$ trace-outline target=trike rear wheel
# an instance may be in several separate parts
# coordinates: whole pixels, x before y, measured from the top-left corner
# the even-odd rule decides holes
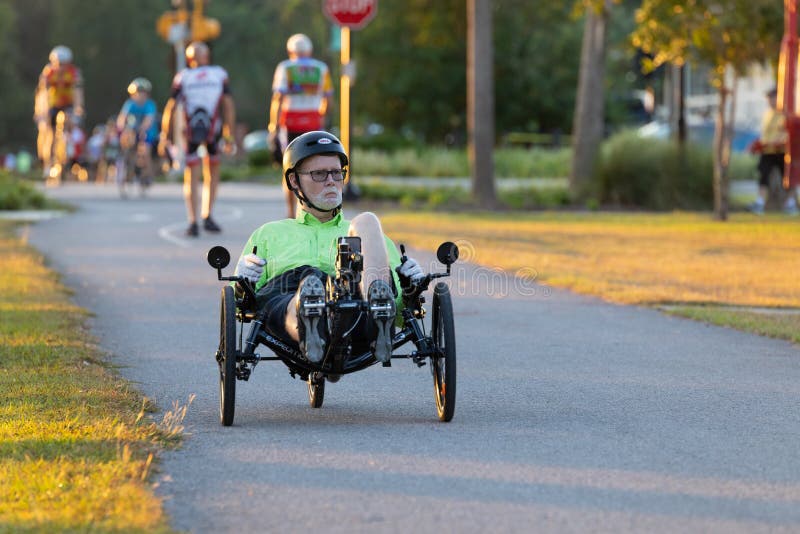
[[[236,307],[234,289],[230,286],[225,286],[222,291],[221,302],[219,358],[218,359],[220,376],[219,380],[220,392],[220,421],[223,426],[231,426],[234,419],[236,379],[236,335],[237,331],[236,324]]]
[[[437,356],[430,358],[434,384],[434,392],[438,416],[440,421],[449,422],[454,415],[456,394],[456,354],[455,333],[452,306],[449,288],[445,283],[438,283],[434,289],[432,312],[432,334]]]

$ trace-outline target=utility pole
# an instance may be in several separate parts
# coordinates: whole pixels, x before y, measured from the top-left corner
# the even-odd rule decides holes
[[[468,153],[471,169],[472,191],[473,198],[480,207],[493,208],[496,204],[493,155],[495,139],[493,50],[491,0],[467,0],[468,51],[467,64],[467,105]]]

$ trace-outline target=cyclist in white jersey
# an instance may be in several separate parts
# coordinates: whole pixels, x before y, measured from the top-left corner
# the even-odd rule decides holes
[[[180,103],[184,111],[186,128],[184,133],[186,161],[184,176],[184,191],[189,223],[186,235],[192,237],[199,236],[198,213],[198,190],[201,173],[203,177],[202,208],[203,229],[209,232],[220,232],[220,228],[211,216],[219,180],[219,143],[222,138],[225,148],[233,147],[232,131],[235,120],[235,109],[229,86],[227,72],[222,67],[210,64],[210,51],[205,43],[193,42],[186,48],[186,56],[189,67],[178,72],[173,80],[171,97],[166,104],[163,115],[159,153],[164,155],[173,131],[172,120],[176,104]],[[205,173],[201,156],[198,152],[199,147],[204,145],[209,172]]]

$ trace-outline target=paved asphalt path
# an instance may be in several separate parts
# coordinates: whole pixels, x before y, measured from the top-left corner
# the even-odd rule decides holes
[[[281,216],[284,208],[278,188],[223,184],[216,213],[225,233],[186,241],[179,186],[158,184],[147,199],[119,200],[112,187],[68,186],[49,192],[81,207],[74,215],[33,225],[29,237],[76,291],[75,301],[96,313],[91,326],[122,372],[165,410],[196,395],[186,420],[188,436],[182,449],[163,455],[159,489],[176,528],[194,532],[703,532],[799,532],[800,526],[800,348],[782,342],[670,317],[651,310],[613,305],[513,279],[464,263],[455,265],[452,283],[456,313],[459,376],[456,416],[448,425],[436,420],[430,372],[402,360],[389,369],[373,367],[328,385],[322,410],[308,407],[305,383],[291,379],[282,363],[262,362],[248,383],[239,382],[235,425],[225,429],[218,424],[217,370],[213,357],[218,337],[219,283],[205,261],[205,252],[212,244],[224,244],[236,255],[251,230],[261,222]],[[432,256],[417,251],[413,254],[427,264]]]

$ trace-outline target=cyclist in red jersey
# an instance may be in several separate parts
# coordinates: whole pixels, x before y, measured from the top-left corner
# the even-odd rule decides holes
[[[304,133],[324,129],[324,121],[333,88],[329,70],[326,64],[311,57],[313,45],[310,39],[304,34],[294,34],[287,40],[287,51],[289,59],[281,62],[275,70],[268,128],[270,145],[277,161],[282,162],[283,151],[292,140]],[[296,212],[296,200],[294,194],[283,184],[287,208],[287,216],[294,219]]]
[[[46,115],[49,120],[49,127],[42,144],[42,157],[46,176],[49,175],[50,167],[53,163],[52,159],[53,149],[53,134],[59,112],[65,111],[68,123],[67,129],[71,128],[71,122],[79,123],[84,111],[83,81],[80,69],[73,64],[73,53],[67,46],[59,45],[52,49],[49,55],[49,63],[43,68],[37,89],[37,116]],[[46,113],[41,108],[46,105]],[[40,97],[43,93],[47,98]]]

